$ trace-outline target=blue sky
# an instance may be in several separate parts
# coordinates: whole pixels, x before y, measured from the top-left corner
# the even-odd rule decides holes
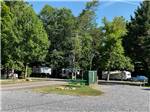
[[[123,16],[126,20],[130,20],[130,17],[131,15],[134,16],[134,12],[137,8],[142,0],[110,0],[100,0],[100,4],[98,8],[96,13],[97,17],[97,20],[96,20],[99,25],[102,25],[101,21],[103,17],[105,17],[109,20],[111,21],[115,16]],[[41,10],[46,4],[50,5],[54,7],[60,8],[65,7],[71,9],[73,14],[76,16],[78,16],[85,7],[86,2],[90,0],[27,0],[31,5],[32,3],[33,8],[37,14],[41,11]]]

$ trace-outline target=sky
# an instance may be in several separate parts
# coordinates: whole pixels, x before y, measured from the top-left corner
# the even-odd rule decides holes
[[[99,0],[100,2],[100,4],[98,8],[97,9],[96,13],[97,17],[96,16],[96,21],[100,26],[102,25],[102,21],[101,21],[103,17],[105,17],[110,21],[112,21],[115,16],[123,16],[126,20],[130,21],[130,17],[131,15],[134,16],[134,12],[140,4],[142,0]],[[63,7],[71,9],[74,16],[78,16],[82,11],[85,7],[86,2],[91,0],[27,0],[32,6],[36,13],[39,14],[39,13],[43,7],[47,4],[54,7],[61,8]]]

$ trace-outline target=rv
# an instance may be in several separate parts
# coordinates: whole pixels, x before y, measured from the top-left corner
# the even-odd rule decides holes
[[[33,66],[32,73],[35,74],[41,74],[42,76],[42,74],[46,76],[50,76],[51,74],[51,70],[52,72],[51,68],[47,67],[39,67]]]
[[[109,79],[116,80],[130,80],[131,78],[131,72],[127,71],[121,71],[117,70],[115,71],[110,71],[109,74],[110,74]],[[103,71],[102,74],[102,79],[105,79],[103,80],[107,79],[108,71]]]
[[[63,68],[62,70],[61,77],[64,78],[62,77],[71,78],[73,74],[74,75],[76,76],[74,77],[81,78],[83,74],[83,72],[81,69],[67,68]]]

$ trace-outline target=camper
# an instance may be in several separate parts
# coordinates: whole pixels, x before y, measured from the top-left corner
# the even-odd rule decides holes
[[[131,78],[131,72],[127,71],[121,71],[117,70],[115,71],[110,71],[109,74],[110,74],[109,79],[116,80],[130,80]],[[103,71],[102,74],[102,79],[106,80],[107,79],[108,71]]]
[[[62,70],[61,77],[64,78],[71,78],[73,74],[74,75],[75,75],[76,78],[81,78],[83,74],[83,71],[81,69],[69,68],[63,68]]]
[[[47,67],[43,67],[39,66],[40,67],[33,66],[32,73],[35,74],[39,74],[47,76],[47,77],[51,75],[51,70],[52,72],[51,68]]]

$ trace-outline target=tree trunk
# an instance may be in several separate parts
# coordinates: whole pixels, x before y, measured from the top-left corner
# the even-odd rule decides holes
[[[72,71],[72,81],[74,78],[74,73]]]
[[[6,79],[8,79],[9,78],[8,67],[6,69]]]
[[[109,81],[110,73],[110,71],[108,71],[107,76],[107,81]]]
[[[11,69],[12,71],[11,70],[12,79],[15,79],[14,74],[14,69],[13,68]]]
[[[92,70],[92,64],[94,56],[94,53],[91,57],[90,64],[90,70]]]
[[[14,69],[12,67],[12,72],[14,75]]]
[[[26,63],[25,70],[25,78],[26,80],[28,73],[27,75],[27,71],[28,67]]]
[[[83,71],[82,73],[82,81],[83,79]]]
[[[91,57],[90,64],[90,71],[92,68],[92,59]]]

